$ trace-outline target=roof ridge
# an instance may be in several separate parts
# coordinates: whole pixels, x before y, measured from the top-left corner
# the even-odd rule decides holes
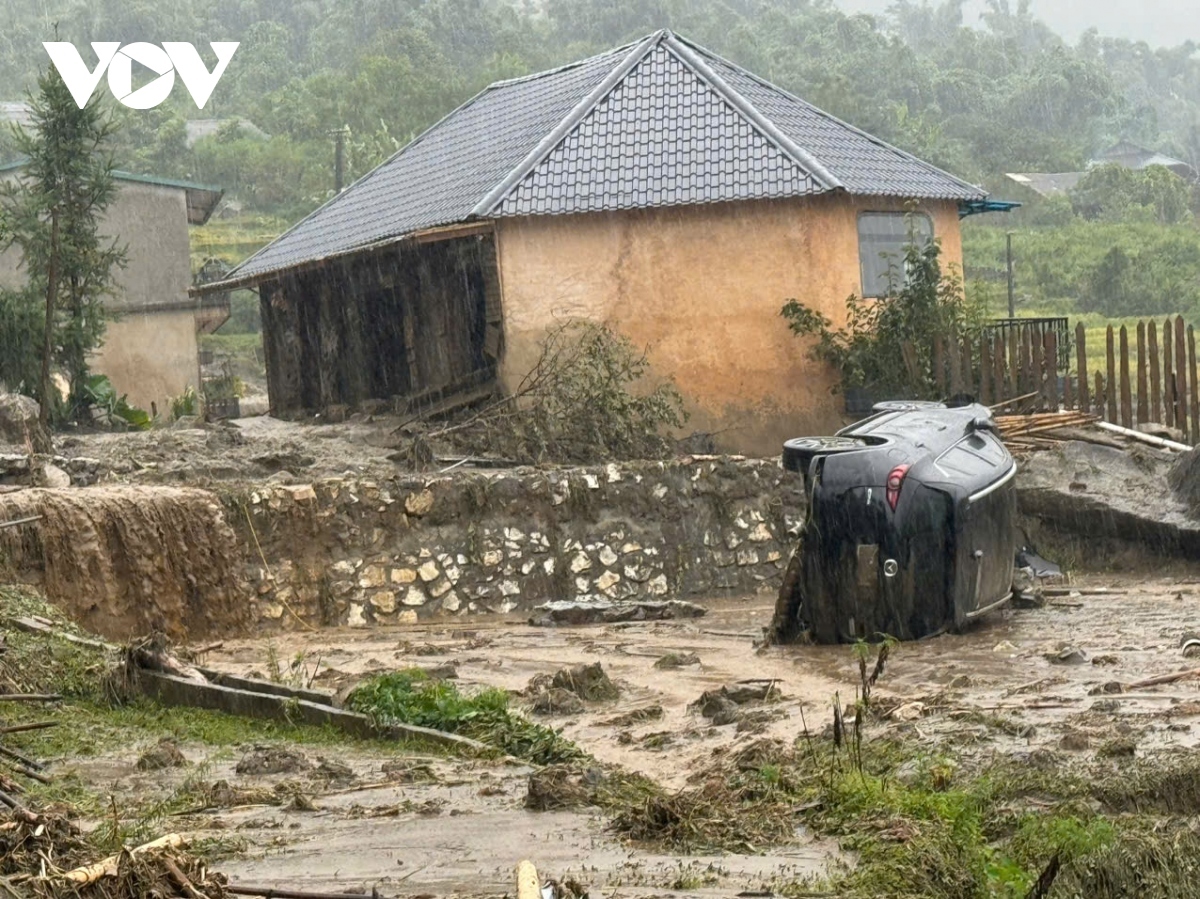
[[[695,49],[702,49],[669,32],[666,47],[702,79],[757,130],[825,189],[830,190],[844,187],[841,181],[810,153],[785,135],[767,116],[760,111],[745,97],[728,84],[695,53]]]
[[[685,45],[693,51],[709,57],[733,69],[763,86],[778,92],[793,101],[801,104],[827,119],[863,137],[871,142],[922,166],[927,169],[950,179],[960,185],[987,194],[984,189],[961,178],[848,122],[802,98],[788,90],[770,81],[718,54],[685,38],[676,35],[675,40]]]
[[[579,123],[589,114],[621,83],[631,70],[647,56],[651,49],[671,34],[665,30],[659,30],[636,43],[633,50],[569,111],[565,117],[496,185],[473,207],[469,217],[483,217],[491,214],[521,180],[537,167]]]
[[[526,83],[584,66],[604,57],[617,55],[623,51],[629,51],[648,38],[644,38],[616,47],[612,48],[583,59],[568,63],[552,68],[490,83],[486,89],[510,86],[512,85]]]

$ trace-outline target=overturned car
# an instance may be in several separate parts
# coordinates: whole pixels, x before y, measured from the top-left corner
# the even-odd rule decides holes
[[[1011,595],[1016,536],[1015,462],[1000,439],[990,410],[965,398],[960,403],[883,403],[875,406],[875,414],[829,437],[799,438],[784,444],[784,467],[803,474],[810,507],[799,541],[786,570],[769,636],[775,643],[811,640],[828,644],[889,636],[904,640],[917,639],[955,628],[1004,604]]]

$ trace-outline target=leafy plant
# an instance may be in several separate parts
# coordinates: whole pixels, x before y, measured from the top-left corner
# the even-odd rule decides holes
[[[194,388],[189,383],[181,394],[170,398],[171,416],[174,421],[181,418],[198,414],[198,397]]]
[[[463,694],[451,683],[431,679],[421,669],[409,669],[380,675],[365,682],[354,690],[346,700],[347,707],[373,716],[380,720],[418,725],[457,734],[487,743],[511,755],[543,765],[574,761],[584,757],[582,751],[555,731],[533,723],[509,710],[509,697],[505,691],[492,688],[470,695]]]
[[[84,389],[93,413],[93,419],[109,427],[126,427],[138,430],[148,430],[153,423],[149,414],[144,410],[129,404],[125,394],[118,395],[109,378],[104,375],[89,375],[85,382]]]
[[[978,328],[982,321],[982,310],[966,302],[959,277],[943,273],[940,263],[941,245],[935,241],[923,246],[913,237],[905,250],[902,266],[893,266],[889,293],[878,299],[865,299],[854,294],[847,299],[846,326],[835,328],[828,317],[793,298],[787,301],[780,312],[796,336],[817,338],[810,350],[811,357],[829,363],[841,373],[840,389],[862,389],[882,397],[904,399],[936,398],[938,391],[934,352],[934,336],[941,335],[950,347],[952,335],[965,335]]]

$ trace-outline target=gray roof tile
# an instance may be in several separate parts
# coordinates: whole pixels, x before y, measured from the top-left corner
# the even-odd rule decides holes
[[[959,200],[982,199],[987,193],[852,127],[670,32],[660,32],[642,41],[560,69],[492,85],[234,270],[229,280],[244,281],[432,227],[481,218],[574,213],[805,195],[840,189],[857,194]]]

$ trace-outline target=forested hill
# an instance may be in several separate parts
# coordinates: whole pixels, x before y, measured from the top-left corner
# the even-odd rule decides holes
[[[567,62],[668,26],[887,140],[1001,192],[1003,171],[1074,171],[1106,144],[1125,137],[1193,162],[1200,161],[1200,62],[1193,42],[1160,50],[1091,32],[1070,46],[1036,19],[1025,0],[992,0],[982,22],[964,25],[961,0],[938,4],[899,0],[885,17],[849,15],[823,0],[229,0],[5,0],[0,22],[0,100],[19,99],[48,60],[39,43],[55,35],[84,47],[89,40],[191,40],[212,64],[209,40],[238,40],[242,44],[204,112],[197,109],[181,87],[157,111],[118,110],[125,122],[119,153],[125,168],[220,183],[249,208],[293,217],[324,200],[332,183],[332,128],[349,126],[349,176],[359,176],[488,83]],[[186,147],[185,118],[243,117],[269,135],[267,140],[231,128]]]

